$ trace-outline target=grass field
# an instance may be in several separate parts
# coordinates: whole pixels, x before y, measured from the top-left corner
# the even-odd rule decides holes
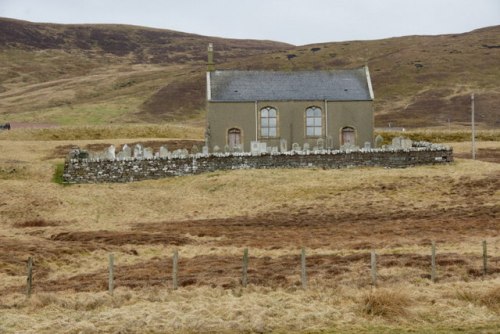
[[[55,169],[71,146],[98,147],[143,141],[181,145],[201,137],[201,131],[191,138],[182,127],[165,128],[146,138],[136,127],[78,128],[72,138],[65,129],[21,129],[0,134],[0,311],[0,332],[54,333],[135,332],[199,332],[228,333],[239,332],[314,333],[318,332],[449,333],[467,332],[496,333],[500,323],[500,143],[499,139],[478,142],[478,161],[469,160],[470,142],[450,142],[458,159],[450,165],[395,169],[371,168],[335,170],[239,170],[132,183],[64,186],[53,182]],[[26,261],[29,255],[35,257],[34,294],[29,300],[25,295]],[[107,295],[107,260],[109,252],[115,256],[115,296]],[[300,250],[306,247],[309,285],[305,292],[300,286]],[[243,290],[240,283],[242,255],[245,247],[249,248],[249,287]],[[370,285],[370,252],[373,248],[378,252],[378,288]],[[437,244],[437,283],[430,282],[430,253],[432,240]],[[179,250],[179,290],[172,290],[172,252]],[[488,241],[489,274],[482,277],[482,240]],[[102,139],[91,139],[98,132]]]

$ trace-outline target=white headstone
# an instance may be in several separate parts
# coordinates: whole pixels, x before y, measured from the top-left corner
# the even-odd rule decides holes
[[[280,152],[287,152],[287,140],[285,139],[281,139],[280,142]]]
[[[301,150],[300,145],[297,143],[293,143],[292,146],[292,151],[297,152]]]
[[[370,150],[371,148],[371,143],[369,142],[365,142],[364,145],[364,149],[366,150]]]
[[[317,141],[317,144],[318,150],[324,150],[325,148],[325,140],[321,138],[320,137]]]
[[[159,152],[159,154],[160,158],[164,158],[168,157],[168,152],[169,154],[168,148],[165,146],[161,146]]]
[[[146,159],[152,159],[154,156],[153,149],[148,147],[143,150],[143,157]]]
[[[303,148],[303,150],[307,152],[308,151],[310,150],[310,146],[309,143],[304,143]]]
[[[259,152],[262,153],[267,153],[267,143],[263,142],[259,142]]]
[[[217,145],[216,144],[213,148],[213,152],[216,153],[220,152],[220,147]]]
[[[131,148],[126,144],[124,144],[122,148],[123,158],[130,158],[132,154]]]
[[[209,150],[208,145],[207,147],[206,145],[202,147],[202,153],[205,155],[209,154]]]
[[[259,141],[251,141],[251,153],[254,154],[259,154],[260,152],[260,145]]]
[[[143,149],[142,145],[138,144],[136,144],[134,148],[133,155],[134,158],[142,158],[143,156]]]
[[[112,145],[110,146],[109,146],[107,150],[106,150],[103,158],[109,160],[115,160],[115,154],[116,152],[115,147],[116,146]]]

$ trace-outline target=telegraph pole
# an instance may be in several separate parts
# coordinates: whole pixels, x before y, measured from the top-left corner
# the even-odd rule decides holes
[[[472,159],[475,160],[476,151],[475,148],[475,113],[474,98],[474,94],[471,94],[471,113],[472,139]]]

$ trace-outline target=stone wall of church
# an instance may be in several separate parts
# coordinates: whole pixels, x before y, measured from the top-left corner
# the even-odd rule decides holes
[[[87,154],[82,154],[82,151],[74,151],[66,159],[63,178],[66,183],[85,183],[128,182],[197,174],[222,170],[250,169],[291,168],[318,168],[329,169],[359,167],[376,167],[399,168],[431,164],[446,164],[453,161],[453,152],[451,148],[445,146],[428,144],[404,149],[364,149],[352,151],[326,150],[311,152],[305,152],[263,153],[259,154],[241,153],[189,154],[177,156],[138,158],[89,159]]]

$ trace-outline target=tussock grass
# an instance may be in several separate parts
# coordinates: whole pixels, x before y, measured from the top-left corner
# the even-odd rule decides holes
[[[390,318],[406,317],[408,313],[407,309],[413,302],[409,295],[400,290],[392,288],[392,289],[383,288],[377,289],[375,288],[362,296],[361,301],[363,313],[373,316],[380,316]]]

